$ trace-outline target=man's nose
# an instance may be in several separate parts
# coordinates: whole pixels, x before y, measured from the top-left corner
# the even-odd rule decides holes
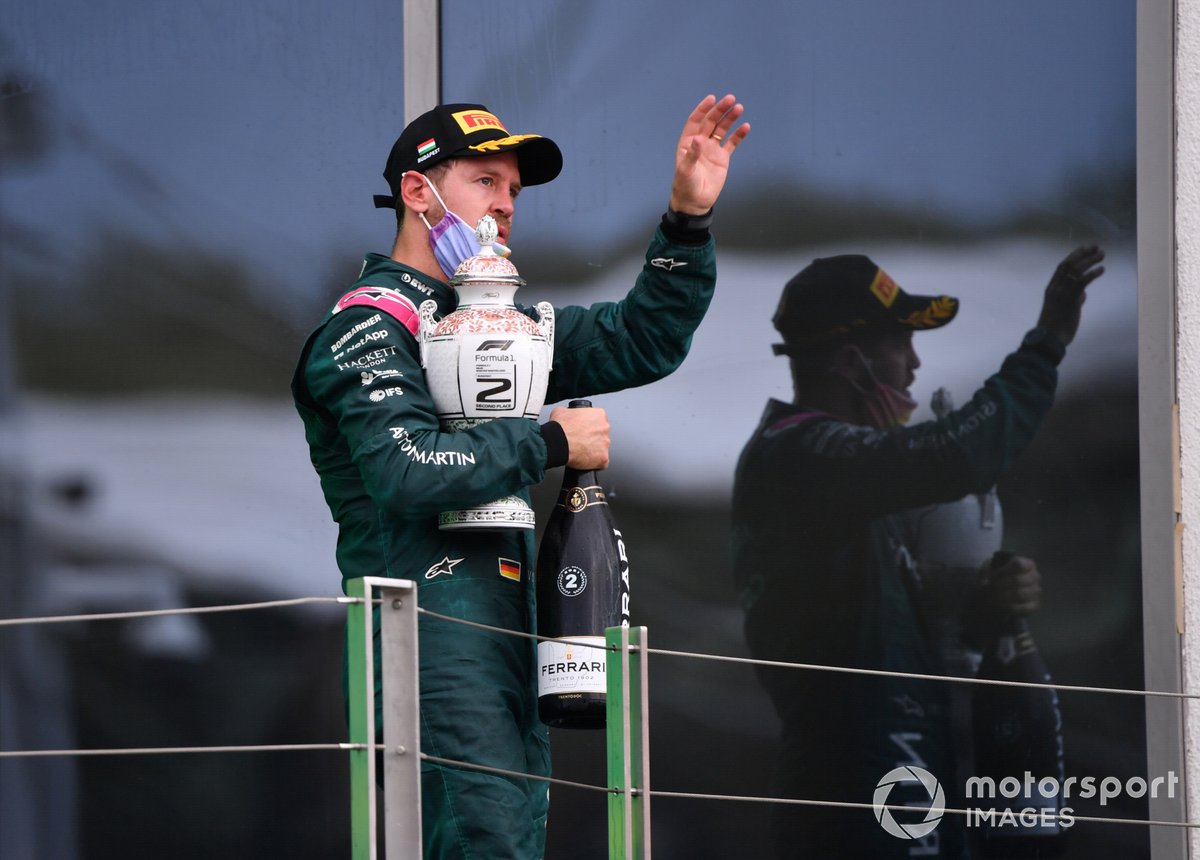
[[[493,201],[493,211],[510,219],[515,209],[515,199],[510,192],[502,190],[498,190]]]

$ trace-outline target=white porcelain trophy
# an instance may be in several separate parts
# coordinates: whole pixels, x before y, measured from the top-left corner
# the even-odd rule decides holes
[[[540,323],[515,308],[513,299],[518,288],[525,284],[512,263],[493,249],[498,233],[494,217],[485,214],[475,229],[481,252],[461,263],[449,282],[459,295],[458,309],[435,322],[436,302],[427,299],[420,307],[420,346],[426,379],[443,431],[462,431],[496,418],[538,418],[544,404],[553,350],[553,308],[547,301],[536,304]],[[534,527],[534,511],[520,496],[507,496],[477,507],[439,513],[440,530],[493,530]]]

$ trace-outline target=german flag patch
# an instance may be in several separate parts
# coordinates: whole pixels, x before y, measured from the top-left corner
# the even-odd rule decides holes
[[[519,582],[521,579],[521,566],[520,562],[504,558],[498,558],[499,568],[499,573],[504,578]]]

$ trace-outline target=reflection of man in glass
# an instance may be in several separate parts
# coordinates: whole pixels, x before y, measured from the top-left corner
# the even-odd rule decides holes
[[[863,255],[818,259],[788,282],[773,321],[785,341],[774,349],[790,358],[795,402],[771,401],[738,463],[733,502],[733,565],[751,651],[755,658],[917,673],[938,673],[942,668],[920,612],[920,582],[910,550],[911,508],[986,492],[1032,438],[1054,398],[1058,364],[1077,330],[1086,286],[1102,273],[1103,251],[1089,246],[1072,252],[1057,268],[1046,291],[1037,325],[965,405],[937,420],[905,427],[915,405],[907,393],[919,364],[912,333],[947,325],[957,312],[957,299],[906,294],[885,272]],[[946,685],[935,682],[774,668],[760,672],[784,726],[777,788],[782,797],[871,803],[880,778],[897,767],[916,766],[934,774],[952,797],[953,764]],[[921,841],[897,838],[875,824],[870,811],[784,805],[776,807],[773,837],[780,857],[964,857],[961,819],[951,815]],[[1028,609],[1037,575],[1023,559],[993,572],[995,593],[1013,609]],[[929,803],[930,794],[920,783],[897,784],[886,803]]]
[[[292,386],[323,492],[339,528],[337,558],[343,579],[387,575],[417,581],[421,606],[441,614],[528,634],[535,623],[532,531],[442,531],[437,513],[526,492],[554,466],[601,469],[608,464],[609,426],[602,409],[554,409],[545,424],[517,418],[487,422],[460,432],[442,432],[422,370],[418,342],[418,306],[434,300],[438,319],[456,310],[457,296],[447,283],[462,260],[479,252],[472,230],[484,215],[493,216],[506,243],[521,189],[553,180],[563,164],[558,146],[540,135],[511,135],[497,117],[478,104],[441,105],[412,121],[393,146],[384,174],[392,192],[375,202],[397,211],[398,229],[391,255],[368,254],[355,287],[332,306],[306,343]],[[557,309],[547,403],[647,384],[672,372],[685,357],[715,286],[715,249],[709,230],[712,208],[724,184],[732,152],[750,131],[731,95],[703,99],[687,118],[678,144],[668,210],[653,236],[637,283],[623,300]],[[429,618],[420,622],[421,748],[426,754],[521,774],[549,775],[549,733],[538,717],[534,642]],[[547,783],[426,761],[422,765],[422,811],[426,857],[540,859],[546,837]]]

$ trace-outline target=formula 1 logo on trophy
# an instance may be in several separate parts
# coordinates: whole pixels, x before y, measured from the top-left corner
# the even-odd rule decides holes
[[[420,307],[419,338],[428,387],[443,431],[461,431],[497,418],[537,418],[544,404],[553,352],[554,308],[547,302],[538,302],[539,323],[517,309],[512,301],[518,288],[525,284],[512,263],[493,249],[498,233],[494,217],[485,214],[475,230],[480,247],[479,254],[462,262],[449,282],[459,296],[458,309],[436,322],[436,302],[427,299]],[[481,506],[438,514],[440,530],[535,528],[533,509],[519,496],[507,496]]]

